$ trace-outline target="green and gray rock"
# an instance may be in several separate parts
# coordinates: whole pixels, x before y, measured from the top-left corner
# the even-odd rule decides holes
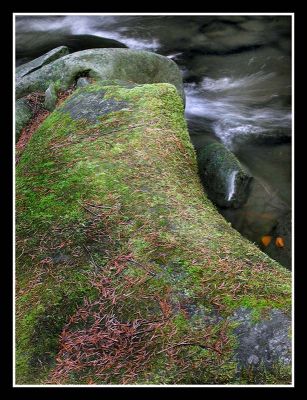
[[[52,111],[55,109],[57,100],[57,95],[54,83],[51,83],[45,93],[45,97],[44,106],[48,111]]]
[[[33,115],[29,102],[25,98],[21,98],[16,101],[15,106],[15,126],[16,142],[18,141],[20,134],[22,130],[27,124],[31,119]]]
[[[66,89],[79,78],[83,74],[92,78],[97,81],[119,79],[125,81],[141,84],[148,83],[171,83],[176,87],[180,95],[184,98],[183,86],[181,72],[175,63],[166,57],[150,52],[125,49],[116,49],[100,49],[86,50],[67,55],[21,78],[16,85],[16,99],[34,91],[45,91],[51,82],[56,82],[62,89]]]
[[[90,382],[98,384],[225,384],[268,383],[288,384],[291,380],[291,274],[236,231],[231,228],[204,193],[198,174],[196,156],[187,129],[182,101],[175,87],[169,84],[117,85],[113,82],[86,86],[77,90],[49,115],[33,135],[22,155],[16,169],[16,384],[86,384]]]
[[[68,54],[69,52],[68,48],[65,46],[60,46],[39,57],[34,60],[20,66],[16,68],[16,79],[17,81],[24,76],[42,67],[43,66],[48,64]]]
[[[204,185],[210,199],[220,207],[230,207],[237,208],[243,205],[247,200],[249,193],[249,188],[252,178],[244,169],[235,155],[231,152],[221,143],[213,142],[215,143],[209,143],[198,150],[198,159],[199,171]]]

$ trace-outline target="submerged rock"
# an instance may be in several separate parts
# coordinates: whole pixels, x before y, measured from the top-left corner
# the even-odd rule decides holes
[[[45,91],[51,82],[55,82],[59,83],[62,89],[66,89],[79,78],[81,74],[85,74],[96,81],[112,79],[119,79],[125,81],[142,84],[147,83],[171,83],[176,87],[183,99],[184,97],[183,85],[181,73],[177,65],[171,60],[166,57],[151,52],[123,49],[116,49],[100,49],[86,50],[67,55],[21,78],[16,84],[16,97],[18,98],[34,91]]]
[[[31,119],[33,115],[31,108],[27,99],[23,98],[16,100],[15,107],[15,127],[16,141],[18,141],[20,134],[22,130],[27,124]]]
[[[68,48],[65,46],[60,46],[39,57],[34,60],[20,66],[16,68],[16,73],[15,75],[17,80],[30,73],[42,67],[43,66],[48,64],[68,54],[69,52]]]
[[[277,223],[270,233],[272,240],[268,247],[266,247],[265,252],[273,258],[289,269],[291,269],[292,249],[292,217],[291,212],[288,212],[279,218]],[[282,245],[277,242],[280,237]]]
[[[214,142],[216,143],[209,143],[202,147],[198,151],[198,161],[200,176],[210,199],[220,207],[230,207],[237,208],[242,206],[247,200],[249,194],[250,184],[253,178],[246,172],[234,154],[228,150],[225,146],[220,143]]]

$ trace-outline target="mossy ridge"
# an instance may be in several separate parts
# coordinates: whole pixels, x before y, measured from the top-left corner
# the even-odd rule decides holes
[[[190,142],[182,114],[182,102],[173,86],[166,84],[140,86],[128,89],[114,86],[90,86],[83,90],[104,90],[106,96],[128,101],[133,109],[133,113],[120,111],[112,113],[109,123],[119,129],[110,135],[110,125],[106,129],[107,118],[89,128],[81,121],[74,121],[58,109],[41,126],[31,140],[17,168],[17,206],[21,210],[18,234],[23,238],[40,234],[53,227],[69,229],[73,242],[75,238],[74,228],[90,218],[101,207],[111,211],[107,217],[111,227],[108,232],[114,241],[120,240],[120,252],[131,252],[137,262],[144,264],[157,274],[148,287],[149,292],[160,288],[160,296],[165,295],[165,291],[171,284],[174,294],[177,288],[172,279],[183,271],[189,278],[180,282],[180,288],[186,295],[184,301],[209,308],[216,307],[225,316],[230,315],[234,307],[245,303],[248,295],[252,300],[249,305],[263,309],[274,307],[289,308],[290,274],[231,229],[204,195],[198,178],[194,151]],[[45,300],[35,295],[35,290],[31,288],[27,300],[33,309],[31,297],[38,299],[39,312],[33,311],[34,319],[44,315],[45,305],[55,300],[47,294]],[[30,338],[32,325],[18,329],[24,336],[21,352],[28,345],[31,353]],[[33,372],[22,357],[26,381],[33,381]],[[33,263],[29,269],[28,283],[23,273],[23,287],[27,288],[33,278]],[[42,290],[57,287],[56,278],[51,285],[48,279],[41,286]],[[84,267],[91,265],[89,255],[80,263]],[[228,353],[226,368],[234,369]],[[168,271],[170,265],[175,266],[175,274]],[[25,255],[21,255],[18,261],[22,266]],[[228,373],[228,378],[221,377],[219,381],[232,380]],[[131,272],[139,270],[137,266],[130,266]],[[37,254],[37,249],[33,248],[27,252]],[[156,380],[152,375],[148,374],[146,379]],[[81,267],[75,259],[75,270]],[[40,270],[37,258],[35,270]],[[218,274],[222,263],[223,275]],[[25,310],[24,315],[33,315]],[[73,309],[78,305],[72,301]]]

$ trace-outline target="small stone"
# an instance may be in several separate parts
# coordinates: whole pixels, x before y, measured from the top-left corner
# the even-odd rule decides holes
[[[253,354],[253,355],[250,356],[247,361],[249,365],[257,365],[259,362],[259,358],[257,356]]]
[[[88,78],[84,77],[80,77],[77,81],[76,86],[78,88],[86,86],[90,84],[90,80]]]
[[[55,108],[57,100],[57,96],[54,84],[52,82],[46,91],[45,93],[45,97],[44,106],[48,111],[53,111]]]

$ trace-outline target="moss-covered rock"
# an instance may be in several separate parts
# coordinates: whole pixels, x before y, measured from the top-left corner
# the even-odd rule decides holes
[[[198,162],[200,174],[210,199],[215,203],[221,207],[230,207],[237,208],[243,205],[246,201],[248,197],[252,178],[244,169],[235,155],[226,148],[223,144],[215,142],[211,142],[198,150]]]
[[[17,383],[178,384],[289,383],[291,379],[291,346],[289,329],[291,318],[291,274],[228,225],[204,193],[197,172],[197,162],[183,115],[183,103],[174,86],[169,84],[117,85],[88,85],[76,91],[47,118],[32,137],[19,162],[16,172],[16,251],[16,341]],[[253,330],[252,323],[257,327],[270,326],[263,337],[273,350],[269,354],[263,349],[246,352],[246,343],[262,344],[261,334],[266,330]]]
[[[16,101],[15,106],[15,137],[17,142],[19,138],[22,130],[27,124],[31,119],[33,115],[30,105],[26,98],[21,98]]]
[[[174,84],[183,98],[184,96],[181,73],[176,64],[168,58],[151,52],[123,49],[93,49],[78,52],[65,56],[19,79],[16,84],[16,99],[34,91],[45,91],[51,82],[55,82],[59,85],[61,89],[66,89],[82,75],[86,75],[97,80],[120,79],[124,81],[129,81],[140,84],[149,83],[157,83],[164,82]]]

